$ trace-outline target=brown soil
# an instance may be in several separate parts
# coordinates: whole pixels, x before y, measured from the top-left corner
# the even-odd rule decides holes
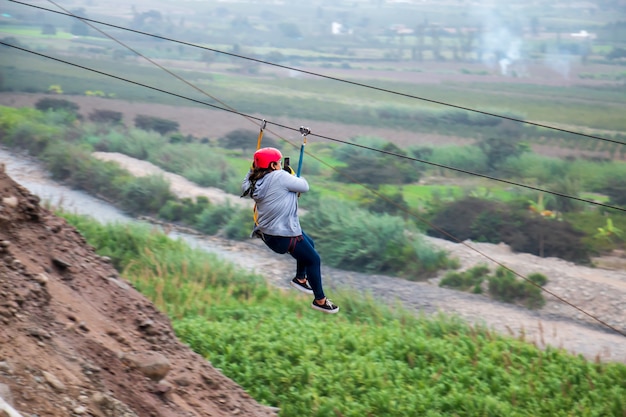
[[[25,416],[190,416],[224,417],[237,415],[255,417],[276,416],[276,410],[260,405],[239,386],[224,376],[207,361],[176,339],[170,321],[148,300],[119,275],[107,259],[98,256],[75,229],[39,205],[39,199],[9,178],[0,165],[0,397]],[[0,400],[0,415],[12,415],[3,413],[4,406]]]

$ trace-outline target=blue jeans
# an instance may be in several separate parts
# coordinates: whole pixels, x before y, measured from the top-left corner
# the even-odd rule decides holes
[[[301,236],[293,237],[284,237],[280,236],[264,235],[264,242],[270,249],[279,254],[290,253],[292,257],[296,259],[297,263],[296,270],[296,277],[301,278],[307,278],[310,285],[313,290],[315,299],[320,300],[325,297],[322,285],[321,270],[321,259],[314,246],[314,241],[307,235],[303,232]]]

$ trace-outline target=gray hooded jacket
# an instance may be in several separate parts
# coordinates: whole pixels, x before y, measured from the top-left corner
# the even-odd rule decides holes
[[[309,190],[308,182],[303,178],[297,177],[284,170],[277,170],[269,173],[256,182],[255,189],[252,196],[257,205],[258,219],[258,228],[262,233],[275,236],[293,237],[302,235],[298,214],[298,193],[303,193]],[[250,171],[242,182],[242,191],[245,192],[250,186]]]

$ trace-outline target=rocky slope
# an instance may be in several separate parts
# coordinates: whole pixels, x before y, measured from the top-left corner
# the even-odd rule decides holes
[[[0,399],[0,415],[75,416],[85,415],[114,417],[147,416],[202,416],[223,417],[228,416],[267,417],[277,415],[277,410],[258,404],[239,386],[224,376],[209,363],[177,340],[168,319],[116,272],[107,259],[98,256],[75,229],[39,205],[39,198],[12,180],[0,164]]]

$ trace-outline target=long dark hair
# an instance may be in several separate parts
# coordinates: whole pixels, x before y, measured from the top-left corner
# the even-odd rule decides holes
[[[253,169],[248,178],[250,183],[250,187],[241,195],[241,197],[250,196],[250,198],[253,198],[254,191],[256,186],[256,182],[261,179],[266,175],[274,170],[271,166],[266,168],[253,168]]]

